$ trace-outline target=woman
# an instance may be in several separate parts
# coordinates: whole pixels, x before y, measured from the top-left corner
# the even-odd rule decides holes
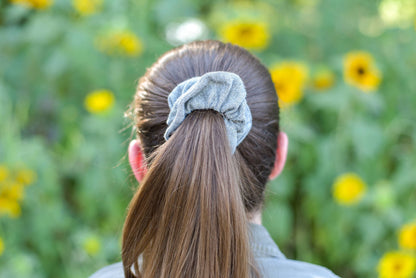
[[[279,113],[277,96],[268,70],[255,57],[240,47],[215,41],[203,41],[188,44],[167,52],[154,64],[140,80],[130,112],[134,119],[138,139],[131,142],[129,149],[129,160],[134,174],[140,185],[130,204],[123,231],[122,262],[106,267],[95,273],[92,277],[213,277],[294,277],[337,277],[327,269],[310,264],[286,259],[261,224],[261,212],[267,180],[276,178],[282,170],[286,159],[288,140],[286,134],[279,131]]]

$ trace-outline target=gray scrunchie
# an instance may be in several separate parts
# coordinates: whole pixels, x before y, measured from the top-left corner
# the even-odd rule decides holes
[[[177,85],[168,97],[168,101],[170,112],[167,121],[168,127],[163,137],[167,140],[183,121],[188,114],[195,110],[213,109],[221,113],[224,119],[228,137],[232,153],[234,153],[237,147],[243,140],[250,131],[252,124],[252,118],[251,113],[246,101],[246,91],[243,82],[239,76],[233,73],[220,71],[216,72],[210,72],[198,77],[191,78]]]

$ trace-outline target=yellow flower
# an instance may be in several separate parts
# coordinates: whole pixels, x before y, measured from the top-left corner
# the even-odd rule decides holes
[[[84,16],[87,16],[96,13],[98,9],[100,9],[102,4],[102,0],[73,0],[72,5],[73,3],[73,6],[78,13]]]
[[[101,247],[101,244],[99,240],[96,236],[91,236],[87,238],[86,238],[83,243],[83,248],[87,254],[91,255],[92,256],[96,254],[100,251]]]
[[[16,176],[16,181],[25,185],[29,185],[33,183],[36,179],[37,177],[35,172],[29,169],[21,169],[17,171]]]
[[[224,25],[224,26],[220,31],[220,35],[223,40],[246,48],[260,50],[265,48],[269,45],[270,33],[268,26],[263,22],[254,21],[246,20],[235,20],[237,21],[232,21]]]
[[[130,56],[134,56],[138,55],[141,51],[142,47],[140,42],[137,36],[130,32],[123,32],[125,33],[119,35],[118,38],[120,47],[124,52],[125,53]]]
[[[12,3],[28,7],[29,8],[33,8],[42,10],[45,9],[49,8],[52,5],[53,1],[51,0],[11,0]]]
[[[9,198],[17,200],[19,200],[23,199],[24,192],[23,187],[21,184],[17,183],[13,183],[10,187],[9,190],[8,195],[9,193]]]
[[[381,81],[381,75],[379,71],[374,62],[374,60],[371,54],[367,52],[361,51],[357,51],[355,52],[351,52],[346,55],[344,59],[344,78],[347,83],[360,89],[365,92],[369,92],[377,89]]]
[[[411,223],[403,226],[400,231],[399,236],[399,245],[403,248],[408,249],[412,249],[416,250],[416,223]]]
[[[17,201],[22,199],[24,194],[23,185],[22,185],[18,183],[7,183],[1,188],[0,189],[0,198],[4,198]]]
[[[335,81],[335,76],[333,72],[327,69],[322,69],[315,73],[313,77],[312,82],[313,87],[318,90],[324,90],[328,89],[334,85]]]
[[[379,278],[411,278],[415,270],[416,265],[415,258],[410,255],[400,251],[394,251],[384,254],[384,255],[379,262],[378,266]]]
[[[0,215],[6,214],[13,218],[20,216],[21,212],[20,206],[18,202],[15,200],[10,199],[2,197],[0,197]]]
[[[0,256],[3,254],[4,250],[4,243],[2,238],[0,236]]]
[[[114,103],[114,96],[112,92],[108,90],[100,89],[102,90],[96,90],[89,93],[86,97],[84,103],[86,109],[91,113],[97,114],[100,113],[105,112],[109,110],[113,107]]]
[[[9,174],[9,170],[7,166],[5,165],[0,165],[0,182],[6,181],[5,180],[8,178]]]
[[[110,55],[118,54],[122,55],[131,56],[137,56],[141,54],[143,50],[143,46],[141,41],[133,32],[126,30],[124,31],[116,31],[108,34],[98,39],[97,44],[98,42],[98,48],[103,52]]]
[[[271,68],[270,72],[272,80],[275,86],[276,91],[279,98],[279,105],[282,107],[286,107],[298,103],[303,97],[303,91],[308,75],[308,71],[305,65],[301,63],[291,61],[287,61],[276,65]]]
[[[40,9],[45,9],[51,6],[52,4],[52,0],[29,0],[33,8]]]
[[[333,196],[338,203],[344,205],[351,205],[360,201],[364,194],[366,190],[366,185],[362,179],[357,175],[353,173],[347,173],[338,177],[333,185]]]

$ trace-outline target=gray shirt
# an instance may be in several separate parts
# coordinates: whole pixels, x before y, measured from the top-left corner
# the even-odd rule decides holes
[[[339,278],[326,268],[316,265],[299,261],[287,259],[279,249],[268,233],[264,226],[255,224],[250,224],[250,242],[256,262],[264,278]],[[119,262],[102,268],[95,273],[89,278],[124,278],[122,263]]]

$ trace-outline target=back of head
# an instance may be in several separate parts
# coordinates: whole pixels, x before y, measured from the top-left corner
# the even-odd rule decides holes
[[[133,115],[138,136],[144,151],[148,171],[130,204],[123,232],[122,258],[126,277],[196,277],[205,278],[234,277],[238,278],[258,276],[248,241],[247,221],[250,214],[260,209],[263,201],[265,185],[274,163],[279,125],[277,97],[269,72],[255,57],[240,47],[215,41],[203,41],[188,44],[165,53],[147,72],[140,80],[131,110]],[[171,91],[183,81],[215,71],[225,71],[237,74],[243,82],[247,93],[246,100],[252,115],[252,128],[233,154],[230,149],[226,127],[221,114],[213,110],[197,110],[190,113],[167,141],[163,138],[167,127],[166,121],[170,112],[167,99]],[[142,256],[142,264],[137,262]]]

